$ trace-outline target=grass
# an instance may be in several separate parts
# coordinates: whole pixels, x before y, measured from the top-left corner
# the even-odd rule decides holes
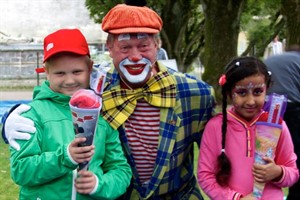
[[[24,85],[16,86],[12,85],[10,86],[0,86],[0,91],[32,91],[34,88],[34,86],[30,86]]]
[[[197,174],[197,167],[198,161],[199,149],[197,145],[195,143],[194,148],[194,174]],[[201,193],[204,199],[205,200],[209,200],[209,196],[208,198],[207,196],[201,189]],[[196,176],[197,178],[197,175]]]
[[[19,191],[18,187],[12,180],[10,176],[9,153],[9,147],[8,145],[4,143],[2,139],[0,139],[0,181],[1,185],[0,190],[0,199],[11,200],[17,200],[18,198],[18,191]],[[2,129],[2,127],[0,124],[0,128]]]

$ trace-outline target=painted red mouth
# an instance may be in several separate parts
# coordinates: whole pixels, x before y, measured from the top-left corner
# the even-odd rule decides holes
[[[124,65],[124,66],[128,72],[129,73],[132,75],[139,75],[144,69],[146,65],[147,64],[136,64],[132,65]]]

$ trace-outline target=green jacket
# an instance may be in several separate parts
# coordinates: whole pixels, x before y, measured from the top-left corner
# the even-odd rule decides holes
[[[54,93],[49,87],[47,80],[41,87],[36,87],[34,91],[34,100],[30,103],[31,109],[22,115],[33,120],[37,129],[29,141],[18,140],[18,143],[22,146],[19,152],[10,147],[11,157],[10,161],[11,167],[11,176],[15,183],[20,185],[20,199],[47,199],[52,200],[71,199],[75,199],[76,192],[73,184],[77,166],[71,161],[67,151],[68,145],[75,137],[69,103],[70,97],[62,94]],[[77,193],[76,199],[115,199],[125,192],[129,184],[132,175],[131,170],[123,153],[119,138],[118,131],[112,129],[106,121],[100,116],[97,125],[97,131],[94,136],[95,154],[90,162],[89,169],[98,177],[98,186],[95,192],[90,195],[81,195]]]

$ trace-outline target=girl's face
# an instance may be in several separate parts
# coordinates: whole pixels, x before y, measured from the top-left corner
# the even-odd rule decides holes
[[[235,112],[237,114],[242,118],[243,118],[248,121],[250,121],[259,113],[263,106],[265,101],[266,91],[266,87],[265,78],[264,76],[260,74],[256,74],[245,78],[237,82],[233,88],[231,92],[231,97]]]

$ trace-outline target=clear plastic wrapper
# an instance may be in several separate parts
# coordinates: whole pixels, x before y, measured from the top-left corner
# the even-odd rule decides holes
[[[107,65],[99,65],[94,67],[90,77],[90,89],[81,89],[74,93],[70,100],[69,106],[70,106],[74,128],[75,136],[78,137],[85,137],[86,139],[85,143],[80,143],[79,146],[89,146],[93,144],[94,137],[97,127],[97,123],[102,106],[102,99],[101,97],[103,92],[106,76],[106,72],[103,68]],[[88,162],[79,164],[78,170],[88,170]]]
[[[93,144],[94,133],[95,133],[97,127],[97,123],[99,115],[101,108],[101,98],[97,95],[91,90],[85,89],[81,89],[74,94],[71,99],[69,104],[71,109],[73,123],[75,135],[75,137],[85,137],[86,139],[85,143],[80,143],[79,146],[89,146]],[[79,163],[79,170],[85,169],[86,171],[88,167],[88,162],[83,163]]]
[[[262,157],[268,157],[274,159],[275,155],[274,155],[281,132],[282,128],[282,119],[286,108],[287,100],[287,96],[283,95],[274,94],[267,96],[266,101],[264,107],[265,112],[262,114],[256,123],[256,137],[255,142],[256,140],[255,151],[255,163],[262,164],[266,164]],[[265,185],[264,183],[259,183],[255,181],[253,191],[253,195],[257,200],[261,199]]]

